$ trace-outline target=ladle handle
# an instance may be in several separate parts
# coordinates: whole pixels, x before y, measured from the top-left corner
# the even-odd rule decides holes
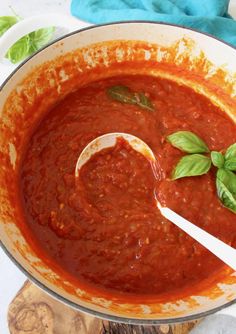
[[[201,244],[234,270],[236,271],[236,250],[210,234],[202,229],[198,227],[176,213],[170,209],[165,207],[160,207],[160,210],[163,216],[169,220],[176,225]]]

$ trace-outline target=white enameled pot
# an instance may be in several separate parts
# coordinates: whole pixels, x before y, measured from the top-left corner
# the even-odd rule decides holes
[[[232,119],[236,119],[236,87],[235,83],[236,67],[236,50],[223,42],[201,33],[181,27],[166,24],[146,22],[124,22],[83,28],[86,24],[73,18],[56,15],[34,17],[23,21],[12,27],[0,40],[0,79],[4,82],[0,89],[0,157],[1,161],[0,178],[0,236],[3,249],[19,268],[34,282],[48,293],[71,306],[99,317],[116,321],[139,324],[169,323],[190,320],[218,311],[232,304],[236,298],[236,274],[225,266],[220,274],[208,279],[212,282],[199,289],[192,289],[190,294],[175,295],[167,300],[143,300],[141,304],[133,301],[125,302],[117,298],[107,297],[96,292],[87,291],[81,287],[75,286],[50,268],[44,260],[37,256],[31,245],[24,237],[20,228],[22,213],[14,204],[18,199],[13,187],[17,182],[18,167],[23,146],[29,134],[29,119],[32,124],[42,117],[51,105],[74,89],[95,79],[123,73],[145,73],[175,80],[183,84],[190,85],[197,91],[207,96],[229,114]],[[3,58],[8,48],[18,39],[27,33],[49,25],[64,26],[72,32],[52,43],[14,69]]]

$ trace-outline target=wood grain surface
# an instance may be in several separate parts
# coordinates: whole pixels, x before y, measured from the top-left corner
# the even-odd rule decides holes
[[[9,306],[8,315],[8,321],[9,329],[11,334],[187,334],[200,320],[191,322],[172,325],[148,326],[142,326],[128,325],[104,321],[89,315],[77,311],[54,299],[30,282],[26,280],[26,282]]]

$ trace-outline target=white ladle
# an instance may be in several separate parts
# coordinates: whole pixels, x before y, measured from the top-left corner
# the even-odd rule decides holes
[[[216,256],[229,266],[236,271],[236,250],[220,240],[210,234],[202,229],[196,226],[167,207],[163,207],[156,198],[157,206],[163,216],[180,228],[210,251]],[[75,172],[75,176],[78,177],[80,168],[90,159],[92,155],[106,148],[115,146],[117,139],[121,137],[127,141],[133,149],[141,153],[150,161],[154,164],[156,163],[156,159],[154,154],[148,145],[140,139],[132,135],[124,133],[109,133],[98,137],[89,143],[84,149],[80,155],[77,161]]]

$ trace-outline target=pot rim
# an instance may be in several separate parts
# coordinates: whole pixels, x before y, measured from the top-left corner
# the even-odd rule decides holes
[[[206,311],[191,315],[183,316],[177,318],[161,319],[148,319],[124,317],[120,316],[107,314],[100,311],[97,311],[77,304],[54,291],[36,278],[24,268],[22,264],[10,253],[1,240],[0,241],[0,247],[8,257],[25,276],[47,293],[53,296],[54,298],[75,309],[87,313],[96,317],[114,322],[137,325],[152,325],[169,324],[185,322],[208,316],[209,315],[217,312],[236,303],[236,298],[231,301],[219,306]],[[129,20],[125,21],[120,21],[90,26],[73,31],[62,36],[54,40],[36,52],[18,65],[3,82],[0,86],[0,92],[1,92],[10,79],[15,75],[18,70],[22,67],[36,55],[60,41],[81,32],[101,27],[125,24],[140,23],[144,23],[156,25],[163,25],[180,28],[187,30],[193,31],[199,34],[209,37],[218,41],[235,50],[236,50],[236,47],[213,35],[180,25],[158,21],[138,20]]]

